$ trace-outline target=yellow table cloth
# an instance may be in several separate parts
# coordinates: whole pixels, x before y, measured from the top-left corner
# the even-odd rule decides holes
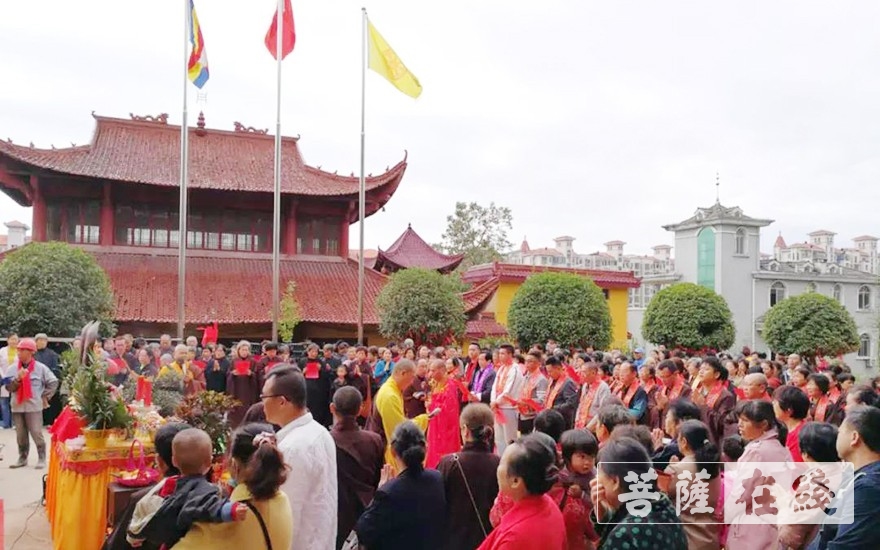
[[[105,449],[86,449],[71,451],[63,443],[53,442],[49,460],[49,467],[46,494],[46,508],[55,550],[99,550],[107,533],[107,490],[114,472],[127,468],[131,441],[119,441],[111,439]],[[152,465],[154,451],[152,442],[144,442],[144,449],[147,454],[146,463]],[[135,450],[136,456],[139,451],[136,445]]]

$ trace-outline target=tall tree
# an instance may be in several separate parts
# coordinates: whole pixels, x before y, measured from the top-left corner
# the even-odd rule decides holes
[[[81,250],[65,243],[53,242],[49,243],[32,243],[9,253],[0,265],[0,330],[11,331],[32,335],[43,331],[52,336],[67,337],[76,335],[87,322],[97,320],[102,322],[102,333],[111,327],[114,299],[108,277],[92,256]]]
[[[377,307],[380,318],[380,331],[384,337],[399,339],[412,338],[417,345],[447,345],[464,334],[466,318],[461,294],[462,286],[457,277],[444,276],[436,271],[418,268],[410,268],[394,273],[377,298]]]
[[[581,347],[592,346],[598,349],[606,349],[611,342],[612,332],[612,322],[607,302],[601,289],[591,280],[582,276],[566,273],[542,273],[531,276],[522,284],[513,298],[508,313],[508,329],[522,348],[554,338],[562,347]]]
[[[837,300],[814,292],[789,297],[783,300],[770,309],[765,315],[762,336],[773,351],[788,354],[796,353],[806,357],[812,357],[818,355],[836,355],[848,353],[858,349],[859,343],[858,331],[853,317]]]
[[[512,245],[508,238],[508,233],[512,228],[512,214],[510,208],[497,206],[492,201],[487,207],[474,202],[457,202],[454,214],[447,216],[447,227],[442,236],[442,242],[438,247],[448,254],[465,254],[460,270],[466,270],[469,266],[500,260],[503,253],[511,249]]]
[[[691,283],[679,283],[666,288],[658,292],[649,303],[644,316],[642,333],[649,342],[665,345],[669,348],[681,348],[697,351],[705,349],[725,350],[732,346],[735,338],[735,329],[730,310],[724,298],[707,288]]]

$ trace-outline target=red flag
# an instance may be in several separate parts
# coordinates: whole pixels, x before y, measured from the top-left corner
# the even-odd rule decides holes
[[[290,0],[284,0],[283,9],[283,29],[281,58],[283,59],[293,51],[296,39],[294,22],[292,9]],[[277,59],[277,55],[276,51],[278,26],[277,18],[278,14],[277,9],[265,38],[265,44],[271,55]]]

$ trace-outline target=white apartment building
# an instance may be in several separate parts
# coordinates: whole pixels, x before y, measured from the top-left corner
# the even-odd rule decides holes
[[[572,249],[573,237],[558,237],[553,248],[531,249],[526,241],[506,259],[513,263],[630,271],[643,279],[641,287],[630,291],[628,327],[634,345],[644,345],[641,328],[645,308],[657,291],[676,282],[691,282],[705,286],[722,295],[730,307],[736,328],[735,352],[747,347],[753,350],[767,351],[767,346],[761,337],[764,316],[771,307],[786,297],[810,291],[820,292],[841,302],[854,318],[860,335],[860,349],[844,358],[856,373],[874,375],[880,349],[880,258],[877,237],[866,235],[853,238],[853,247],[835,247],[835,233],[825,230],[810,232],[806,241],[787,245],[781,234],[776,240],[772,254],[761,254],[760,247],[761,229],[772,224],[773,220],[748,217],[740,207],[726,207],[717,202],[712,207],[696,209],[693,216],[681,222],[663,227],[674,234],[676,255],[673,260],[670,245],[654,246],[652,255],[624,255],[624,241],[605,242],[606,251],[580,255]]]

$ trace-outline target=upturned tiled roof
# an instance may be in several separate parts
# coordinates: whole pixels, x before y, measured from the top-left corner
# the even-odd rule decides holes
[[[488,264],[484,264],[472,267],[463,274],[462,280],[467,283],[478,284],[493,278],[497,278],[502,282],[508,281],[519,282],[523,281],[530,276],[536,273],[548,272],[569,273],[588,277],[598,286],[603,289],[620,288],[636,288],[640,286],[640,280],[631,272],[566,268],[542,266],[535,266],[495,262]]]
[[[191,250],[186,261],[186,319],[189,324],[213,321],[232,324],[271,323],[272,264],[270,255],[240,255],[216,253],[209,255]],[[115,320],[120,321],[177,322],[177,305],[178,260],[176,253],[161,253],[156,250],[115,252],[88,247],[89,251],[108,275],[116,298]],[[358,263],[339,257],[298,256],[281,260],[281,290],[283,294],[289,280],[295,281],[300,316],[303,321],[333,324],[357,324]],[[374,300],[388,279],[384,275],[365,269],[364,322],[375,326],[379,321]]]
[[[496,321],[493,314],[488,314],[484,313],[477,318],[468,321],[466,325],[465,337],[469,339],[476,339],[490,337],[506,336],[508,333],[507,328]]]
[[[65,174],[116,181],[175,187],[179,186],[180,126],[166,124],[167,117],[149,121],[135,116],[132,120],[95,116],[96,126],[91,144],[66,148],[41,149],[0,140],[0,157],[5,156],[31,166]],[[272,192],[274,188],[274,136],[237,125],[236,132],[198,127],[189,129],[189,188],[240,191]],[[357,195],[359,179],[355,175],[345,176],[307,165],[303,159],[298,146],[299,137],[282,137],[282,193],[289,194],[320,196]],[[382,195],[389,199],[399,184],[407,165],[405,158],[381,175],[366,177],[366,191],[384,187]]]
[[[465,255],[446,255],[436,250],[423,239],[409,226],[390,247],[384,251],[380,249],[377,254],[374,269],[379,270],[386,266],[393,270],[411,268],[415,267],[439,271],[445,273],[453,271],[461,262]]]
[[[500,280],[498,277],[493,277],[475,286],[462,294],[462,298],[465,304],[465,313],[471,313],[477,311],[491,298],[499,286]]]

